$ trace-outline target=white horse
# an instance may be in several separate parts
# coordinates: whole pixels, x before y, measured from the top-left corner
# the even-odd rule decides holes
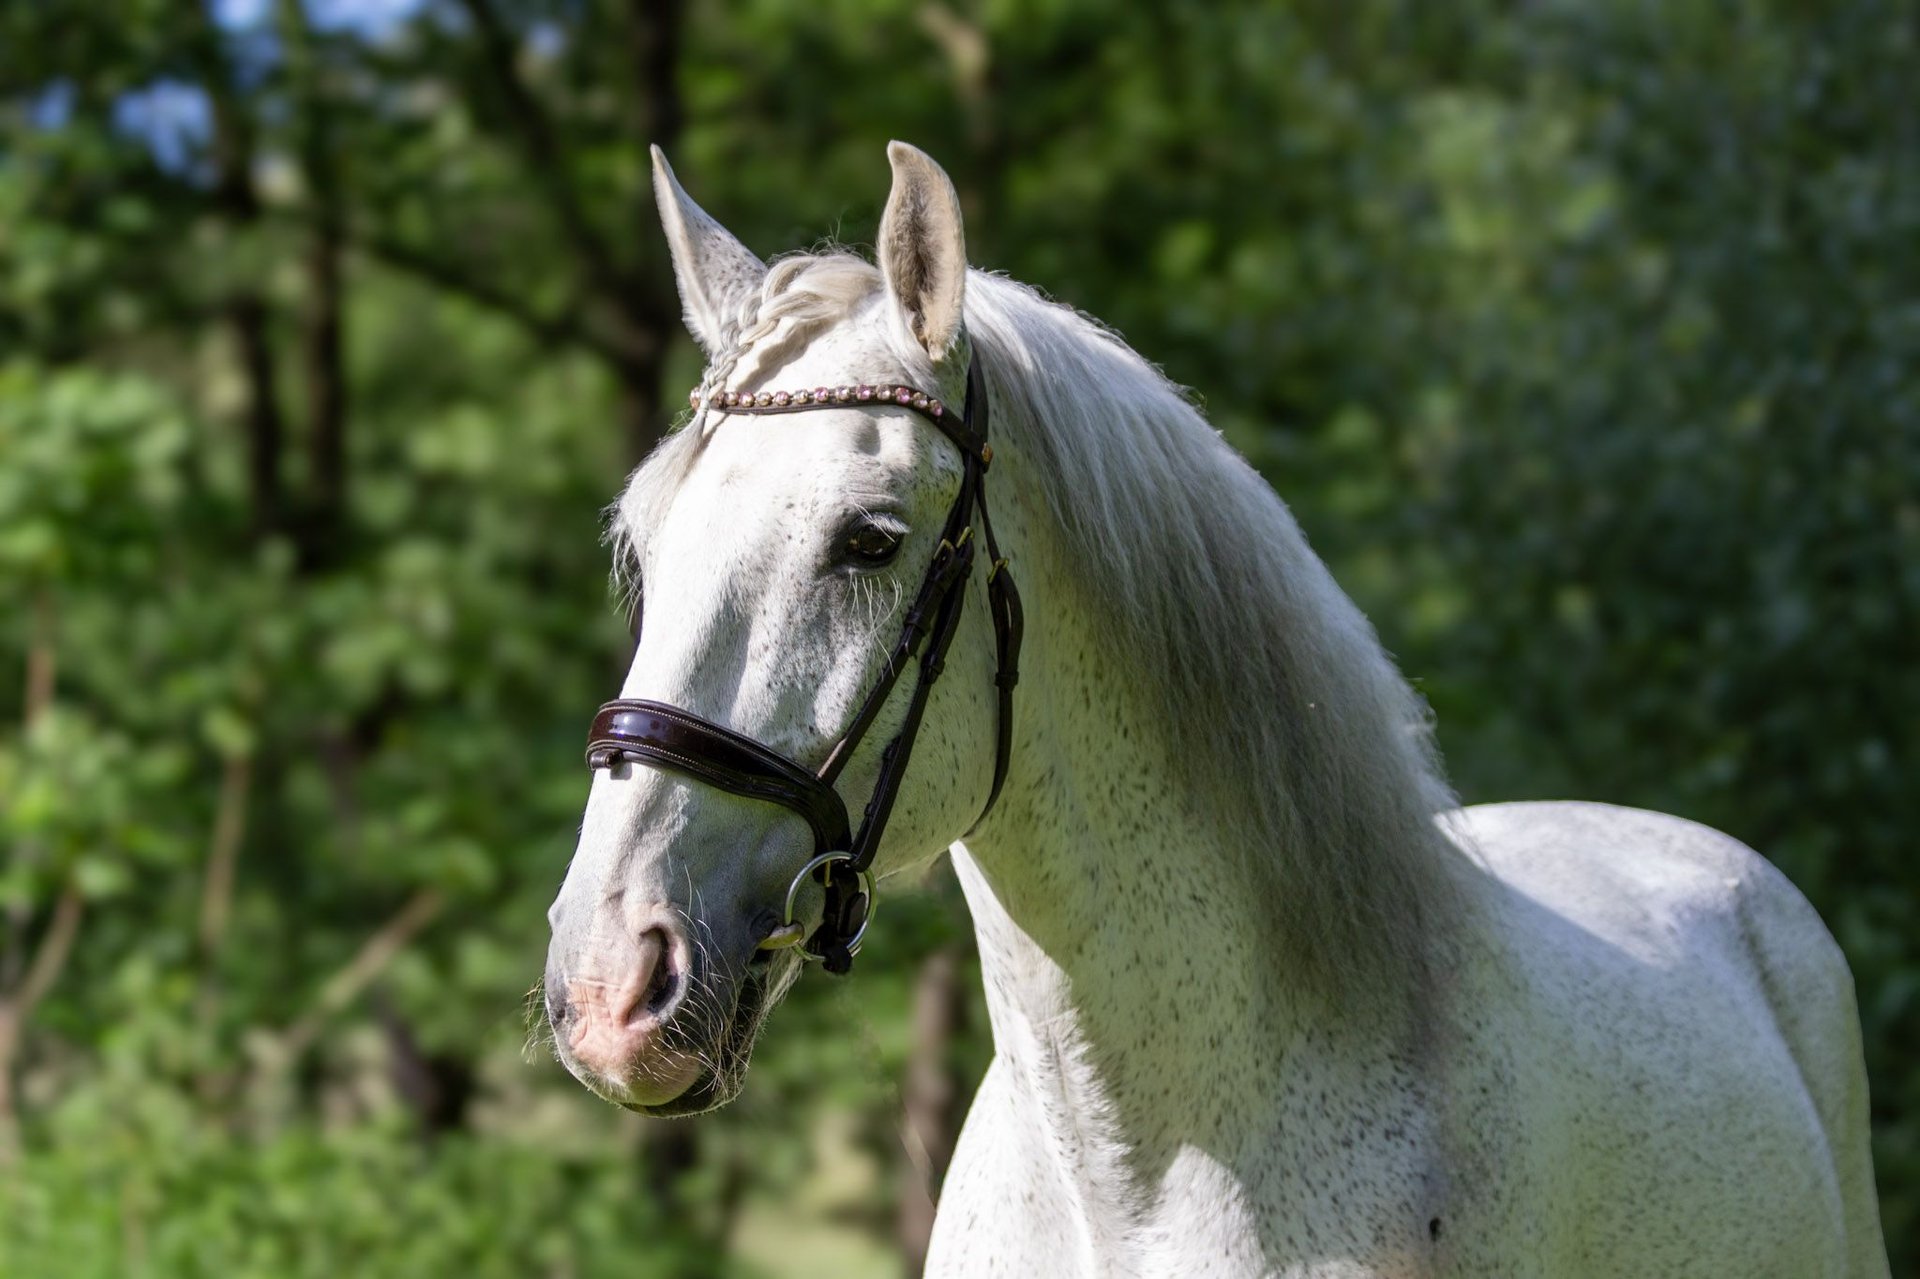
[[[994,522],[1019,574],[1030,620],[1007,787],[976,830],[994,762],[993,633],[976,573],[876,870],[913,871],[950,846],[977,931],[996,1048],[941,1194],[929,1273],[976,1276],[1886,1276],[1868,1146],[1866,1089],[1851,976],[1816,914],[1781,874],[1732,838],[1669,816],[1592,804],[1530,803],[1455,809],[1428,746],[1422,708],[1275,495],[1176,389],[1106,329],[1014,282],[967,269],[958,202],[942,170],[897,142],[876,267],[837,252],[763,263],[689,201],[656,151],[655,183],[689,327],[710,359],[705,391],[906,382],[961,405],[976,354],[992,399]],[[930,559],[962,465],[956,445],[907,410],[854,405],[777,418],[703,409],[639,469],[616,508],[616,544],[646,611],[624,695],[680,705],[814,767],[850,723]],[[734,1095],[764,1014],[803,965],[798,949],[763,949],[810,836],[794,812],[628,760],[596,769],[576,855],[553,910],[547,999],[560,1058],[595,1092],[648,1114],[693,1113]],[[896,693],[837,785],[857,814],[905,700]],[[800,913],[818,918],[819,891],[803,883]]]

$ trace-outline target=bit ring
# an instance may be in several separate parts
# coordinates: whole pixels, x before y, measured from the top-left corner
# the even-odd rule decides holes
[[[759,949],[777,949],[793,946],[802,940],[802,928],[794,913],[795,903],[800,886],[819,868],[842,862],[851,864],[852,856],[849,852],[836,850],[817,855],[806,863],[795,875],[786,893],[781,926],[760,943]],[[877,902],[874,877],[869,869],[856,870],[866,902],[866,908],[859,928],[845,944],[848,954],[858,954],[862,940],[870,925]],[[801,953],[803,960],[817,962],[824,958],[802,948]]]

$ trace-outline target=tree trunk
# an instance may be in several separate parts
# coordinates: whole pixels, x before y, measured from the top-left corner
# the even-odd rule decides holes
[[[303,181],[316,210],[306,257],[308,295],[303,347],[307,400],[308,490],[299,532],[300,562],[311,571],[339,560],[347,506],[347,389],[342,336],[344,307],[341,262],[346,233],[339,167],[335,161],[332,115],[315,52],[311,27],[302,0],[281,0],[281,24],[300,118],[299,155]]]
[[[662,404],[661,380],[663,376],[662,361],[656,358],[623,362],[619,367],[619,405],[627,446],[629,465],[637,465],[664,436],[668,423]]]
[[[669,150],[678,140],[684,124],[684,109],[677,82],[686,0],[628,0],[629,46],[635,94],[637,139],[643,147],[650,142]]]
[[[645,1178],[650,1195],[655,1201],[672,1205],[680,1212],[688,1211],[684,1187],[680,1184],[684,1176],[696,1168],[700,1161],[700,1151],[695,1124],[671,1120],[655,1120],[646,1126],[641,1155],[644,1165]]]
[[[465,1126],[467,1109],[477,1086],[472,1062],[452,1054],[428,1052],[422,1048],[409,1023],[383,987],[374,987],[369,998],[388,1047],[389,1076],[398,1095],[412,1113],[419,1136],[427,1142]]]
[[[933,953],[923,962],[915,982],[911,1015],[912,1041],[902,1092],[902,1141],[905,1157],[901,1168],[895,1233],[910,1276],[924,1271],[940,1181],[950,1161],[958,1133],[957,1087],[949,1061],[951,1047],[966,1009],[959,977],[959,948],[951,944]]]
[[[308,396],[308,435],[311,488],[301,558],[308,569],[323,567],[340,559],[347,511],[347,390],[343,348],[343,293],[341,275],[342,230],[333,195],[321,194],[322,215],[307,259],[310,295],[306,337],[306,376]]]
[[[662,253],[647,256],[619,299],[631,363],[622,373],[622,399],[630,457],[637,463],[659,442],[679,401],[663,384],[666,354],[680,317],[670,270]],[[642,149],[651,143],[671,152],[681,137],[685,116],[678,78],[686,7],[685,0],[627,0],[628,48],[632,77],[635,146]],[[644,221],[654,217],[650,207],[637,211]]]
[[[230,295],[226,309],[247,389],[244,423],[247,445],[249,489],[253,531],[261,537],[277,533],[285,527],[285,512],[280,471],[285,432],[278,399],[267,306],[259,295],[244,288]]]
[[[270,312],[263,294],[249,283],[236,283],[227,293],[224,308],[248,391],[244,416],[253,529],[260,536],[275,533],[286,527],[280,467],[285,433],[278,397],[270,329]],[[261,220],[261,205],[254,185],[255,131],[244,104],[237,95],[236,79],[226,53],[225,38],[209,11],[201,14],[192,51],[211,104],[213,177],[212,201],[229,234],[242,243],[252,238]]]

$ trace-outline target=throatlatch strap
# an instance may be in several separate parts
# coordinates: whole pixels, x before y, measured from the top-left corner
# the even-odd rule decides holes
[[[1019,659],[1024,633],[1024,616],[1021,600],[1007,559],[1000,554],[986,499],[984,467],[975,480],[977,505],[989,561],[987,584],[988,605],[995,633],[997,709],[994,772],[988,798],[966,834],[971,835],[991,812],[1003,789],[1010,766],[1014,721],[1014,692],[1019,680]]]

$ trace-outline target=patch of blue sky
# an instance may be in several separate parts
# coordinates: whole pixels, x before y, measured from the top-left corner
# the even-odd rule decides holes
[[[43,86],[28,99],[26,106],[27,119],[36,128],[49,131],[62,129],[71,119],[77,95],[73,81],[64,78],[52,81]]]
[[[336,31],[375,38],[388,35],[408,19],[426,8],[426,0],[303,0],[309,22],[316,31]],[[275,0],[211,0],[214,21],[229,31],[243,31],[272,22]]]
[[[228,30],[246,29],[262,25],[271,15],[273,0],[210,0],[209,8],[216,24]]]
[[[200,86],[176,80],[162,79],[120,96],[113,105],[113,123],[117,131],[144,141],[158,166],[170,172],[183,172],[193,167],[204,154],[212,135],[213,115],[210,99]]]
[[[387,36],[426,7],[427,0],[303,0],[308,20],[316,30],[332,33],[348,33],[376,39]],[[273,20],[275,0],[211,0],[211,10],[217,23],[229,31],[243,31],[267,25]]]
[[[538,58],[545,59],[558,56],[566,46],[567,34],[565,28],[557,22],[541,21],[533,24],[526,30],[525,39],[530,52]]]
[[[204,155],[212,133],[212,105],[203,88],[180,80],[162,79],[118,97],[113,106],[114,127],[123,134],[143,141],[159,167],[173,173],[189,172]],[[244,85],[259,84],[280,60],[280,50],[274,12],[276,0],[207,0],[216,23],[227,33],[235,77]],[[303,0],[309,20],[317,30],[377,40],[385,38],[425,8],[429,0]],[[29,106],[29,117],[42,128],[61,128],[72,115],[73,86],[56,81],[44,88]]]
[[[426,0],[306,0],[307,15],[315,28],[324,31],[349,32],[373,39],[383,39],[426,7]]]
[[[165,77],[121,95],[112,105],[113,126],[119,133],[143,142],[161,169],[183,174],[197,167],[210,143],[213,125],[212,105],[203,87]],[[280,51],[274,11],[276,0],[206,0],[217,24],[227,33],[235,76],[244,85],[259,84],[279,61]],[[303,0],[309,19],[318,31],[382,40],[427,8],[431,0]],[[53,80],[41,87],[26,102],[26,117],[38,129],[57,130],[69,124],[76,102],[75,86],[68,80]],[[537,29],[533,36],[536,43],[552,36]]]

